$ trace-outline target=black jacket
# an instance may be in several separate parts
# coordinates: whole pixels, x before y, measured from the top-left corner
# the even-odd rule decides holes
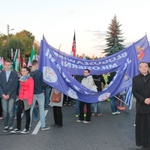
[[[139,74],[139,75],[133,78],[133,82],[132,89],[133,94],[136,99],[136,113],[145,114],[146,114],[150,113],[150,105],[145,104],[144,101],[146,98],[150,98],[150,74],[148,74],[145,76],[144,76],[141,74]]]
[[[33,71],[32,72],[31,70],[30,75],[33,79],[34,81],[34,94],[39,94],[43,93],[43,83],[44,85],[43,80],[43,73],[41,71],[37,70]]]

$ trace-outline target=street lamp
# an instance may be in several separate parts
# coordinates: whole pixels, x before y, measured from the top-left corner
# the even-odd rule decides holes
[[[9,25],[7,25],[7,30],[8,42],[9,44],[9,32],[13,30],[16,30],[14,29],[10,29]]]

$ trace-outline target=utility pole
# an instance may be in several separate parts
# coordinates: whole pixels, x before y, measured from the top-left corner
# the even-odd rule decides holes
[[[7,25],[7,35],[8,37],[7,38],[9,44],[9,25]]]
[[[10,27],[11,26],[7,25],[7,37],[8,35],[7,39],[9,44],[9,32],[13,30],[16,30],[14,29],[10,29]]]

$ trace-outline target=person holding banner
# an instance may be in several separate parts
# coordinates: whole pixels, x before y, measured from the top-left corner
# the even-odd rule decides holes
[[[136,123],[135,135],[136,141],[136,145],[141,148],[150,148],[150,75],[148,72],[148,64],[145,62],[140,62],[139,67],[140,74],[136,76],[133,78],[132,89],[133,94],[136,99],[136,119],[135,117]]]
[[[98,93],[99,92],[102,91],[102,88],[103,90],[105,83],[106,85],[103,75],[93,75],[94,82],[97,88]],[[95,115],[99,117],[102,116],[100,106],[101,106],[101,102],[99,101],[100,102],[93,103],[91,104],[92,116],[96,116]]]
[[[80,101],[80,103],[79,107],[80,111],[79,120],[77,120],[77,122],[90,123],[91,119],[91,104],[89,103],[85,103],[87,102]],[[85,69],[84,72],[84,78],[82,79],[81,84],[85,86],[86,88],[91,89],[92,89],[94,81],[92,76],[90,74],[90,70],[89,69]],[[86,115],[86,120],[84,120],[84,105],[86,105],[87,110]]]
[[[112,115],[119,115],[120,113],[118,110],[118,98],[117,100],[116,96],[114,96],[110,98],[110,102],[112,113]],[[110,83],[113,79],[116,74],[116,72],[111,72],[108,76],[108,81],[109,85]]]

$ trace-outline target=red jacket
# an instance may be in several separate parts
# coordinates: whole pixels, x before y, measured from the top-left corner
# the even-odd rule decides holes
[[[20,83],[20,89],[18,98],[21,100],[25,99],[28,100],[28,104],[31,105],[33,100],[34,85],[34,80],[32,78],[28,78],[27,80],[23,82],[21,80]]]

